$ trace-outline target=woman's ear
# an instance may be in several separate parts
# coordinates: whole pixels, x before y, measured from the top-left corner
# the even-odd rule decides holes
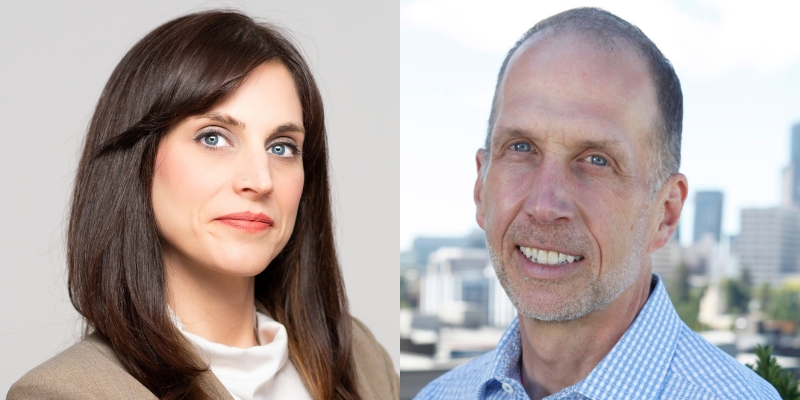
[[[677,173],[671,176],[661,189],[654,207],[654,211],[657,215],[652,216],[657,224],[656,230],[648,246],[647,252],[650,253],[659,249],[665,245],[677,228],[682,211],[688,192],[688,181],[685,175]]]

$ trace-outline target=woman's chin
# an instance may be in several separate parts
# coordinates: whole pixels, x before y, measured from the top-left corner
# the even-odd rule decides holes
[[[256,242],[245,242],[233,240],[223,241],[217,240],[214,244],[215,251],[209,253],[204,255],[200,254],[194,258],[198,260],[205,260],[207,267],[216,271],[231,275],[244,277],[255,276],[267,268],[267,267],[280,251],[277,245],[262,241]],[[209,248],[213,245],[209,244]]]
[[[221,260],[211,265],[208,265],[207,268],[219,274],[226,275],[232,277],[248,278],[256,276],[267,268],[269,261],[255,262],[253,257],[246,259],[241,259],[233,258],[226,260]]]
[[[182,262],[175,263],[168,260],[166,267],[179,276],[200,282],[212,283],[225,281],[231,278],[252,278],[266,269],[273,257],[259,256],[252,251],[250,254],[230,254],[226,255],[216,254],[201,254],[188,258],[183,258]]]

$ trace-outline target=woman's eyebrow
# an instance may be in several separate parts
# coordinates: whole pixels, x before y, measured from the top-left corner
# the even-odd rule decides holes
[[[198,115],[197,118],[203,118],[218,122],[230,126],[234,126],[243,130],[246,129],[246,124],[243,122],[227,114],[211,113]],[[286,123],[275,128],[272,133],[275,134],[291,132],[296,132],[305,133],[305,129],[301,126],[294,123]]]
[[[273,134],[277,134],[291,132],[305,133],[305,129],[301,126],[298,125],[294,123],[287,123],[277,127],[273,130]]]
[[[224,124],[230,126],[234,126],[244,130],[246,127],[245,123],[227,114],[211,113],[198,115],[197,118],[204,118]]]

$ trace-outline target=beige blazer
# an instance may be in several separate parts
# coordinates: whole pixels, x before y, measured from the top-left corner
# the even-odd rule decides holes
[[[99,334],[91,334],[76,344],[30,371],[12,386],[6,400],[37,399],[155,399],[157,398],[127,372],[109,344]],[[395,372],[391,359],[386,351],[377,341],[368,329],[359,321],[353,318],[353,353],[356,365],[359,395],[364,399],[399,399],[399,377]],[[201,375],[200,387],[213,398],[233,400],[230,394],[211,371]]]

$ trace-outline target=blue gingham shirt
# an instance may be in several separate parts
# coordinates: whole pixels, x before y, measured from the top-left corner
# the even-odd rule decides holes
[[[659,277],[653,274],[656,285],[647,302],[623,336],[587,377],[579,382],[545,398],[549,400],[562,399],[747,399],[780,399],[776,390],[751,370],[705,340],[686,326],[679,318]],[[414,399],[520,399],[529,399],[520,381],[521,343],[519,325],[516,317],[502,337],[496,349],[454,369],[430,383]]]

